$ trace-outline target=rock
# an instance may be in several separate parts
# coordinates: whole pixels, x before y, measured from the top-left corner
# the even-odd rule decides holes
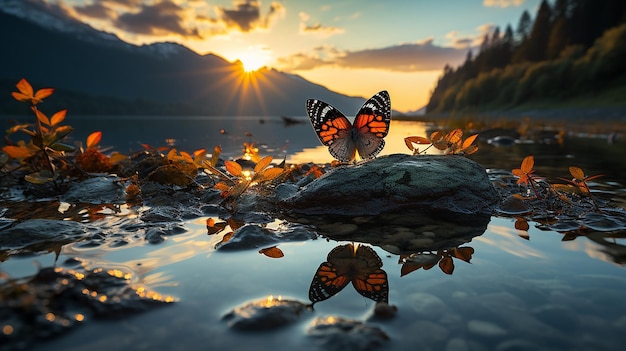
[[[329,316],[327,317],[319,317],[314,320],[307,331],[308,335],[316,340],[320,349],[332,351],[359,350],[371,350],[376,347],[381,346],[390,339],[384,331],[377,327],[368,325],[360,321],[342,318],[342,317]]]
[[[222,319],[227,321],[229,326],[235,329],[255,331],[273,329],[281,327],[293,323],[298,320],[303,313],[311,310],[308,304],[299,301],[276,298],[270,295],[266,298],[246,303],[241,306],[235,308],[226,314]]]
[[[481,165],[463,156],[449,155],[444,156],[393,154],[355,165],[338,167],[312,182],[280,203],[290,213],[313,215],[330,215],[359,216],[395,212],[399,209],[410,208],[437,209],[466,214],[483,214],[490,215],[499,200],[499,196]]]
[[[317,236],[315,232],[302,226],[281,226],[276,230],[267,228],[261,225],[253,224],[246,224],[236,230],[233,236],[227,241],[218,244],[216,248],[223,251],[232,250],[242,250],[263,248],[271,246],[281,242],[314,240]]]
[[[47,244],[63,244],[76,241],[83,237],[87,236],[89,228],[81,223],[70,221],[64,221],[44,219],[32,219],[17,224],[12,227],[4,229],[0,233],[0,250],[5,249],[19,249],[38,245],[43,246]]]
[[[111,176],[97,176],[99,177],[90,178],[80,182],[71,182],[69,188],[62,197],[62,201],[70,203],[110,204],[118,204],[125,203],[126,199],[124,187],[119,182],[119,178]]]
[[[445,249],[461,245],[484,233],[491,218],[489,215],[465,215],[442,210],[432,210],[407,209],[394,213],[385,213],[380,215],[355,217],[347,216],[306,216],[290,217],[289,221],[316,226],[317,233],[334,240],[351,240],[376,245],[393,254],[408,254],[416,252]]]

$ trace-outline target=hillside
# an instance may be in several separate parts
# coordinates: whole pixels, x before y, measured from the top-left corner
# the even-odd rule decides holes
[[[29,1],[2,0],[0,4],[0,43],[3,53],[0,57],[0,88],[7,94],[0,94],[0,113],[18,113],[23,106],[16,107],[9,95],[19,79],[26,78],[36,87],[55,87],[59,93],[49,103],[73,108],[75,112],[83,114],[155,114],[250,115],[258,116],[273,115],[305,115],[304,105],[307,98],[316,97],[348,111],[356,110],[363,102],[362,98],[348,97],[331,91],[297,76],[270,69],[263,69],[253,74],[245,74],[239,62],[231,63],[215,55],[199,55],[185,47],[174,43],[165,43],[137,46],[123,42],[113,35],[97,31],[82,23],[68,23],[67,19],[58,18]]]

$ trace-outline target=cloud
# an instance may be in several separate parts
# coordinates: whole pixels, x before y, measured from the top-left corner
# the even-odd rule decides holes
[[[139,12],[128,12],[121,15],[114,20],[114,25],[119,28],[136,34],[155,35],[160,35],[177,34],[183,36],[193,36],[198,37],[200,36],[197,28],[188,28],[183,25],[188,18],[186,11],[174,2],[166,0],[161,0],[160,2],[150,5],[142,4]]]
[[[521,5],[526,1],[524,0],[483,0],[483,6],[488,7],[499,7],[504,8],[508,7],[513,6],[517,7]]]
[[[318,23],[312,25],[306,24],[310,19],[310,15],[304,12],[300,12],[299,15],[300,20],[299,27],[299,34],[310,34],[317,35],[323,37],[328,37],[337,34],[342,34],[346,31],[342,28],[330,26],[324,26]]]
[[[428,39],[421,42],[402,44],[393,46],[353,51],[341,51],[335,48],[326,47],[320,48],[309,54],[301,53],[288,57],[278,59],[279,66],[286,70],[309,70],[326,66],[361,69],[372,69],[407,72],[439,70],[447,64],[456,65],[462,63],[465,58],[467,50],[433,45],[432,39]]]
[[[452,47],[459,49],[468,49],[474,47],[479,47],[483,41],[485,35],[492,36],[495,29],[495,26],[492,24],[484,24],[476,27],[476,34],[470,35],[461,35],[455,31],[450,32],[445,36],[450,42]]]
[[[260,6],[260,2],[255,0],[234,1],[235,9],[227,9],[219,5],[216,9],[219,19],[225,23],[228,28],[235,28],[243,32],[249,32],[255,29],[266,29],[270,27],[276,19],[284,17],[286,10],[284,6],[277,2],[272,2],[266,16],[261,16]]]

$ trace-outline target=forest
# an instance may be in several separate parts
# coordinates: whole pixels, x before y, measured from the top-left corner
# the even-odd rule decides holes
[[[615,106],[625,106],[626,91],[626,0],[557,0],[553,3],[543,0],[540,5],[534,18],[526,11],[523,12],[515,29],[509,24],[502,32],[498,26],[483,39],[477,55],[470,50],[464,63],[455,69],[446,64],[426,107],[427,113],[446,113],[506,110],[527,106],[545,106],[552,107],[567,106],[585,101],[590,105]]]

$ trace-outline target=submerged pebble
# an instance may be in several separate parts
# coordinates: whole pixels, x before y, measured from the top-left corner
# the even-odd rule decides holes
[[[307,330],[307,335],[315,340],[315,342],[320,349],[331,351],[360,350],[371,350],[377,347],[383,346],[391,338],[383,330],[376,326],[369,325],[361,321],[333,316],[315,318]]]
[[[300,301],[284,299],[280,297],[275,297],[270,295],[266,298],[249,302],[235,308],[221,318],[226,321],[231,328],[240,330],[257,331],[279,328],[293,323],[299,320],[301,315],[311,310],[308,304]]]

